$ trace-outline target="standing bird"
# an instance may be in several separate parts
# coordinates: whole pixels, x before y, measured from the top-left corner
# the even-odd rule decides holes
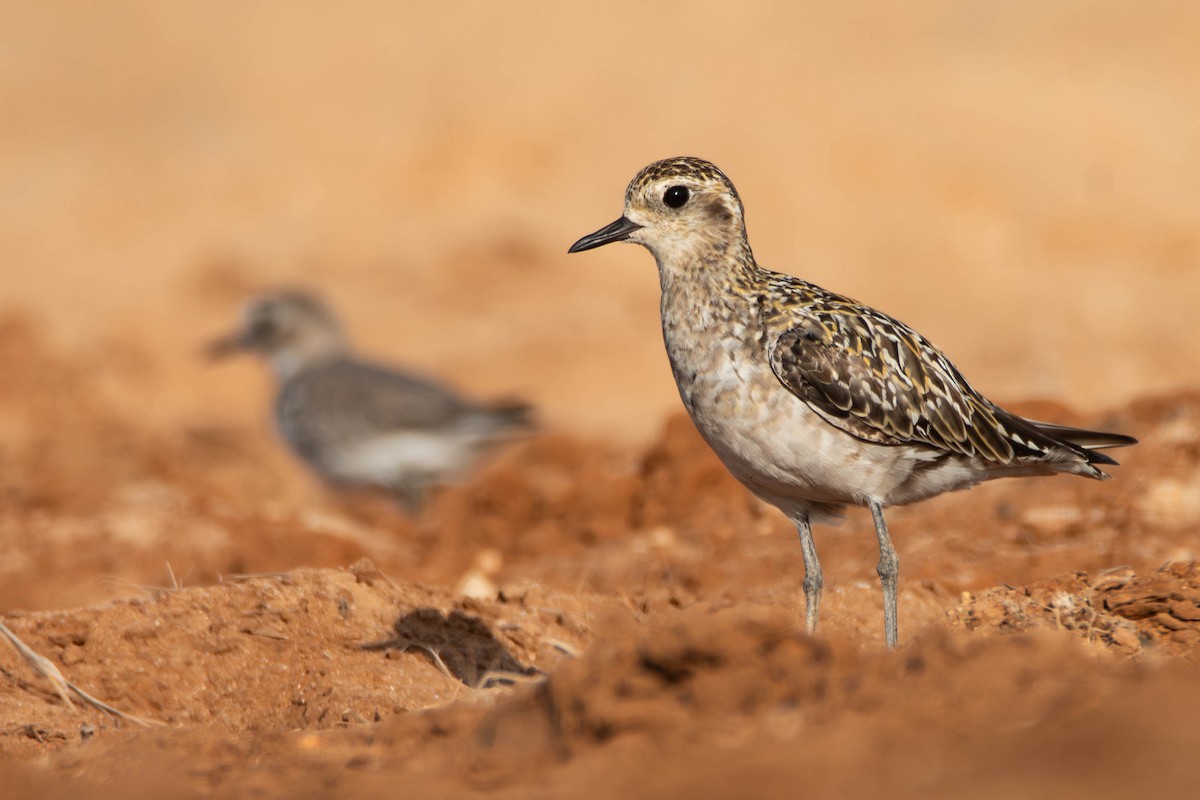
[[[240,329],[210,344],[210,355],[219,358],[242,350],[257,353],[269,364],[279,384],[274,417],[288,446],[323,478],[335,485],[377,487],[395,493],[411,512],[417,512],[429,487],[453,480],[467,470],[488,447],[530,428],[530,407],[522,402],[476,403],[429,379],[371,364],[354,356],[336,320],[323,304],[309,294],[297,291],[280,291],[254,300],[247,308]]]
[[[941,351],[917,332],[888,315],[800,279],[763,269],[756,263],[747,238],[742,200],[730,181],[713,163],[681,156],[653,163],[639,172],[626,189],[624,216],[572,245],[571,254],[622,240],[641,244],[654,255],[659,269],[664,342],[681,398],[697,429],[735,477],[758,497],[780,509],[797,526],[804,560],[807,629],[816,631],[823,577],[809,523],[838,517],[846,505],[865,506],[872,512],[880,553],[877,570],[883,588],[886,643],[897,646],[897,583],[899,563],[884,520],[884,507],[910,503],[996,478],[1070,473],[1101,480],[1107,477],[1097,466],[1117,463],[1097,450],[1135,444],[1133,437],[1076,429],[1025,419],[1000,408],[975,390]]]

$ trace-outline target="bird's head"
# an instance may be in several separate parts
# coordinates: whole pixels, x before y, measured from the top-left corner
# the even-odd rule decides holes
[[[215,359],[241,352],[252,352],[264,358],[281,378],[286,378],[312,364],[342,353],[346,346],[340,327],[330,312],[317,298],[303,291],[281,290],[254,299],[246,306],[239,328],[209,344],[207,353]]]
[[[715,165],[701,159],[690,157],[677,157],[656,162],[642,169],[631,182],[626,190],[624,214],[617,221],[577,241],[568,251],[574,253],[619,241],[627,241],[643,245],[653,253],[660,266],[691,260],[706,252],[726,252],[732,247],[745,244],[744,209],[735,187]]]

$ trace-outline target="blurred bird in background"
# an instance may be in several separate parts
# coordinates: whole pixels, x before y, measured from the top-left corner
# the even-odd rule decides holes
[[[288,446],[329,484],[340,487],[377,487],[395,495],[411,514],[419,511],[431,487],[452,482],[466,474],[491,447],[532,429],[532,408],[522,401],[475,402],[426,377],[372,363],[356,356],[336,319],[324,304],[306,291],[281,290],[256,298],[249,303],[239,328],[209,345],[209,356],[219,359],[242,351],[259,355],[274,373],[278,386],[273,418]]]

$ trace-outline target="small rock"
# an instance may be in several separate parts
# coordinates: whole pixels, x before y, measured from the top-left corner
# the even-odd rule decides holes
[[[1193,628],[1184,629],[1173,631],[1169,636],[1170,640],[1177,643],[1193,646],[1200,642],[1200,631]]]
[[[1196,627],[1190,623],[1177,619],[1169,613],[1159,613],[1154,616],[1154,622],[1162,627],[1172,631],[1191,629]]]
[[[1200,474],[1193,474],[1183,479],[1169,478],[1160,479],[1151,485],[1138,501],[1138,509],[1151,523],[1177,525],[1200,519]]]
[[[1188,621],[1200,621],[1200,606],[1191,601],[1185,600],[1178,600],[1171,603],[1169,609],[1172,616],[1178,619]]]
[[[1140,651],[1140,640],[1135,630],[1131,626],[1119,625],[1114,627],[1111,633],[1111,638],[1114,645],[1130,653],[1134,653]]]
[[[1020,520],[1021,524],[1039,537],[1060,538],[1080,528],[1084,518],[1083,513],[1077,506],[1040,506],[1027,509],[1021,513]]]
[[[76,644],[72,643],[67,645],[63,650],[59,660],[66,666],[71,666],[81,662],[86,658],[86,653],[83,648]]]

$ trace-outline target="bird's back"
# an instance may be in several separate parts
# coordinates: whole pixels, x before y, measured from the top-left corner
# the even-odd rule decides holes
[[[276,408],[277,423],[288,445],[326,477],[350,483],[392,485],[410,480],[434,480],[467,467],[479,447],[528,422],[528,408],[514,404],[496,409],[475,403],[430,379],[342,356],[295,375],[280,387]]]

